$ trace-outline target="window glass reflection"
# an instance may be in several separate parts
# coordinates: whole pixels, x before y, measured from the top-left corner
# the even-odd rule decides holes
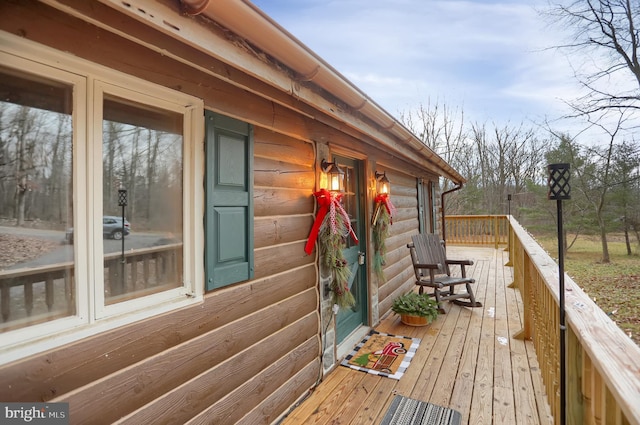
[[[114,97],[104,97],[103,142],[103,221],[102,225],[105,269],[105,301],[109,304],[173,288],[182,286],[182,271],[183,185],[182,181],[183,159],[182,115]]]
[[[75,294],[73,245],[67,243],[66,237],[73,225],[72,155],[73,149],[72,103],[73,87],[37,76],[0,67],[0,308],[2,319],[0,331],[3,332],[75,314]]]

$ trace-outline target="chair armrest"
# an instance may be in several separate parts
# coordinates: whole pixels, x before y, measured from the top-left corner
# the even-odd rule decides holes
[[[437,263],[435,264],[413,264],[414,269],[437,269],[441,268],[441,264]]]
[[[453,260],[447,259],[446,262],[447,264],[462,265],[472,265],[474,264],[472,260]]]

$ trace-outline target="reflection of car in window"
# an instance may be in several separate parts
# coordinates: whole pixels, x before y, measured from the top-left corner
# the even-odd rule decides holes
[[[121,240],[125,236],[129,235],[131,231],[130,228],[130,224],[126,218],[124,220],[124,229],[122,223],[122,217],[114,216],[103,216],[103,237],[117,240]],[[73,243],[74,239],[74,228],[69,228],[66,232],[65,238],[68,243]]]

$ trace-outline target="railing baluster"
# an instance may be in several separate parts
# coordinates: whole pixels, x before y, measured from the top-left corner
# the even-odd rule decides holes
[[[156,284],[158,284],[161,280],[162,275],[163,277],[163,273],[162,260],[163,258],[161,254],[156,254],[155,259],[155,270]]]
[[[594,425],[593,410],[594,412],[593,399],[593,366],[590,358],[588,355],[584,355],[582,359],[582,365],[583,369],[582,378],[582,392],[584,403],[584,412],[586,412],[584,423],[587,425]]]
[[[445,220],[447,244],[454,244],[485,245],[496,246],[508,243],[509,233],[509,224],[506,216],[489,216],[486,215],[482,216],[446,216]]]
[[[54,302],[54,282],[53,278],[51,274],[48,274],[46,278],[45,285],[45,294],[46,304],[49,312],[51,312],[53,308]]]
[[[23,285],[24,296],[25,308],[27,315],[27,316],[31,316],[33,309],[33,303],[34,299],[33,294],[33,282],[28,282]]]
[[[580,425],[584,424],[584,408],[581,384],[584,380],[583,371],[583,352],[578,339],[570,326],[567,330],[567,358],[574,360],[568,362],[567,373],[567,421],[568,425]]]
[[[131,280],[132,290],[135,291],[137,287],[138,275],[138,270],[137,272],[139,259],[137,258],[131,258],[130,262],[131,272]]]
[[[170,281],[174,282],[177,280],[176,257],[175,251],[170,251],[167,253],[169,265],[169,276]]]
[[[107,263],[109,286],[111,293],[110,295],[113,296],[122,294],[120,282],[119,264],[118,264],[117,260],[109,260]]]
[[[593,403],[593,410],[594,424],[599,425],[603,425],[603,413],[604,401],[605,397],[602,379],[600,374],[594,369],[592,374],[593,396],[594,394]]]
[[[1,308],[0,306],[3,322],[8,322],[10,315],[10,287],[9,282],[3,282],[0,289],[0,298],[1,298],[0,302]]]
[[[604,419],[606,424],[620,424],[619,417],[620,411],[610,390],[604,385]]]
[[[67,270],[67,271],[64,275],[65,300],[67,304],[67,308],[68,307],[72,304],[75,299],[73,289],[72,270]]]

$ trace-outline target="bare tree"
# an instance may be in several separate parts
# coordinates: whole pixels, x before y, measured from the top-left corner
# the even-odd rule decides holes
[[[27,198],[28,193],[33,189],[36,169],[35,157],[36,147],[36,143],[40,138],[41,124],[37,119],[35,114],[31,112],[30,108],[22,106],[17,110],[13,123],[13,127],[11,132],[16,142],[15,155],[15,178],[16,182],[15,195],[15,209],[14,216],[16,219],[16,225],[20,226],[24,225],[26,216]]]
[[[561,27],[573,30],[573,37],[570,43],[558,47],[573,54],[570,58],[578,80],[586,90],[586,94],[571,103],[579,115],[587,115],[597,113],[605,113],[611,109],[640,109],[640,62],[638,56],[640,45],[640,39],[638,30],[640,22],[640,3],[636,0],[576,0],[568,5],[554,4],[548,13]]]
[[[605,131],[609,139],[606,146],[601,149],[595,148],[591,148],[591,157],[593,160],[591,166],[585,168],[586,172],[581,177],[581,183],[586,197],[593,206],[601,240],[602,250],[602,263],[610,263],[607,237],[608,227],[607,213],[610,211],[607,204],[612,183],[615,142],[624,122],[624,114],[620,114],[617,125],[612,129],[608,129],[603,125],[597,124],[601,129]]]
[[[466,135],[463,110],[458,108],[452,108],[445,103],[428,99],[426,105],[422,104],[415,110],[400,114],[400,121],[410,130],[419,137],[424,144],[430,148],[456,169],[466,160],[465,149]],[[444,180],[441,190],[447,190],[449,182]]]
[[[624,233],[627,252],[627,255],[632,255],[632,251],[630,237],[630,233],[634,231],[637,241],[640,247],[640,144],[626,141],[616,146],[614,153],[613,161],[614,181],[611,188],[613,203],[618,221],[622,224],[622,229]]]
[[[507,195],[515,193],[522,195],[527,191],[527,187],[538,180],[540,164],[544,157],[544,142],[533,129],[526,128],[522,123],[518,126],[505,125],[501,127],[494,124],[492,128],[488,129],[486,124],[472,124],[471,137],[474,148],[475,163],[478,170],[478,176],[476,180],[483,193],[481,214],[498,214],[506,212]]]
[[[42,203],[43,216],[47,215],[47,218],[53,218],[60,223],[64,223],[73,218],[68,215],[73,211],[69,208],[70,186],[69,188],[70,181],[69,176],[71,167],[70,160],[68,156],[69,145],[71,144],[71,135],[67,130],[70,126],[70,116],[61,114],[56,117],[57,122],[56,133],[52,142],[47,151],[43,161],[50,170],[50,175],[47,184],[47,191],[52,199],[52,204]],[[46,215],[44,210],[50,211]]]
[[[148,144],[147,153],[146,173],[145,204],[145,212],[147,221],[151,215],[151,210],[152,188],[153,188],[157,173],[156,167],[158,159],[159,151],[161,140],[161,135],[157,132],[149,132],[147,139]]]

